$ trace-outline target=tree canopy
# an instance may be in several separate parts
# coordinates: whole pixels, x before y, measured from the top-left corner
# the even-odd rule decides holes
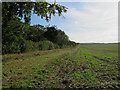
[[[52,27],[48,27],[46,32],[45,33],[45,37],[49,40],[53,42],[59,44],[57,45],[61,45],[67,43],[69,40],[68,36],[66,35],[64,31],[60,30],[53,26]]]
[[[2,19],[3,27],[5,26],[7,22],[8,22],[12,19],[14,18],[22,20],[20,19],[24,18],[25,22],[25,23],[29,23],[31,19],[31,13],[36,14],[39,16],[41,16],[41,18],[45,18],[46,21],[49,21],[51,19],[51,15],[54,15],[54,17],[56,13],[57,14],[60,16],[62,12],[67,12],[67,8],[64,6],[57,4],[51,4],[47,2],[2,2],[2,13],[3,11],[2,15]]]

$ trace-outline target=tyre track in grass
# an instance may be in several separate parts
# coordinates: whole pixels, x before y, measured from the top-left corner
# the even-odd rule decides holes
[[[100,64],[102,63],[106,65],[101,65],[104,67],[101,71],[101,69],[96,71],[95,72],[99,74],[100,73],[103,75],[97,76],[95,77],[99,79],[101,83],[100,87],[103,88],[109,88],[107,89],[114,88],[120,88],[120,84],[116,84],[115,86],[114,82],[118,82],[120,81],[116,78],[118,78],[117,75],[115,75],[112,71],[114,71],[117,73],[118,75],[117,71],[115,71],[115,69],[115,67],[114,70],[113,70],[109,68],[112,67],[113,68],[114,67],[118,65],[118,63],[110,61],[109,61],[105,59],[99,58],[101,57],[94,56],[94,53],[91,54],[91,55],[93,58],[94,60],[94,58],[99,61],[102,61]]]
[[[73,78],[72,78],[68,75],[71,75],[77,71],[79,71],[83,70],[84,72],[82,65],[79,66],[77,63],[78,62],[74,60],[79,58],[77,57],[79,56],[77,56],[79,51],[79,47],[77,47],[77,50],[70,54],[63,57],[62,56],[63,60],[58,63],[60,64],[55,65],[55,67],[52,71],[53,74],[51,75],[53,76],[48,79],[51,80],[54,85],[55,81],[59,82],[58,86],[56,87],[63,88],[71,88],[69,87],[74,88],[79,87],[80,88],[84,88],[88,87],[85,85],[81,86],[83,85],[79,85],[75,87],[74,85],[74,81]],[[83,82],[87,82],[83,79],[82,80]],[[57,76],[58,76],[58,80],[56,77]],[[56,74],[56,76],[54,75]]]
[[[79,48],[77,48],[77,49],[72,51],[69,53],[65,54],[61,56],[57,59],[56,58],[56,62],[52,63],[53,64],[49,67],[46,68],[49,69],[53,66],[54,67],[51,71],[51,75],[49,75],[47,80],[45,80],[47,81],[40,85],[36,84],[38,88],[42,88],[45,87],[50,88],[50,86],[49,86],[46,84],[44,84],[46,83],[50,82],[53,89],[54,88],[62,88],[69,87],[70,86],[70,82],[72,82],[70,78],[66,76],[69,74],[73,72],[74,71],[76,70],[74,68],[76,64],[74,61],[72,61],[70,57],[72,56],[72,58],[76,58],[76,56],[79,50]],[[43,82],[40,82],[38,83],[42,83]],[[59,83],[56,85],[54,84]]]
[[[110,69],[105,70],[103,69],[99,71],[98,71],[103,73],[103,75],[96,77],[104,81],[104,82],[101,83],[101,85],[104,85],[105,82],[108,85],[111,84],[111,81],[114,80],[114,81],[117,81],[120,82],[119,76],[116,76],[116,77],[112,77],[115,76],[116,73],[112,73],[112,71],[114,71],[114,69],[118,70],[118,73],[117,74],[119,74],[119,68],[114,68],[113,70],[112,69],[110,70]],[[97,59],[97,60],[103,61],[104,64],[104,61],[107,65],[102,65],[106,67],[109,67],[109,66],[115,67],[115,66],[118,66],[119,64],[118,62],[112,62],[112,61],[109,61],[105,59],[103,59],[95,56],[92,57]],[[120,88],[120,84],[118,84],[118,86],[111,85],[112,87],[118,88],[119,87]],[[111,73],[108,74],[106,74],[106,72],[111,72]],[[114,75],[112,76],[112,75]],[[112,59],[111,59],[112,60]]]
[[[84,88],[88,88],[95,89],[95,88],[99,89],[102,88],[100,89],[107,88],[116,88],[116,86],[113,86],[109,87],[111,83],[110,82],[111,78],[106,75],[108,74],[102,75],[99,77],[95,77],[98,75],[94,75],[94,79],[101,81],[101,84],[100,82],[99,86],[92,86],[91,82],[89,81],[92,76],[87,77],[83,78],[77,78],[79,77],[83,77],[78,75],[84,75],[89,73],[86,71],[90,69],[91,75],[97,73],[97,74],[100,73],[104,73],[100,71],[96,72],[95,73],[94,69],[92,71],[92,68],[86,65],[92,64],[91,65],[93,64],[91,62],[87,62],[87,63],[83,60],[86,59],[93,59],[91,58],[86,58],[90,56],[84,54],[88,52],[84,52],[80,50],[80,47],[77,47],[76,50],[71,53],[62,55],[62,56],[57,59],[56,60],[57,63],[52,63],[52,67],[53,65],[54,67],[55,68],[51,69],[51,73],[48,77],[46,81],[42,83],[42,86],[41,86],[37,84],[38,86],[36,87],[41,88],[45,88],[43,87],[50,88],[62,88],[60,89],[67,88],[79,88],[83,89]],[[74,75],[74,74],[75,72],[77,76],[75,76],[72,78],[71,79],[70,75]],[[95,58],[96,60],[101,61],[103,60],[98,60],[100,59]],[[77,83],[77,85],[75,85],[76,83],[76,81],[80,83]],[[79,61],[77,61],[75,60],[80,60],[80,65],[79,62]],[[80,71],[80,73],[78,73],[76,72]],[[93,57],[95,56],[91,56],[89,57]],[[47,67],[47,69],[49,68],[51,67]],[[49,85],[47,84],[49,81]],[[104,60],[102,63],[105,62]],[[80,54],[79,56],[77,55]],[[41,83],[40,81],[39,84]],[[92,73],[93,71],[94,73]],[[101,80],[102,78],[102,81]]]
[[[56,66],[61,69],[58,70],[60,74],[59,73],[60,78],[61,82],[60,80],[60,84],[62,87],[60,88],[88,88],[89,85],[87,85],[87,81],[86,80],[81,78],[82,79],[77,79],[80,80],[85,83],[86,81],[86,85],[82,85],[78,84],[77,86],[75,85],[76,79],[76,77],[72,78],[69,76],[79,71],[81,72],[77,75],[81,75],[79,74],[82,73],[87,72],[84,70],[89,68],[85,68],[87,67],[82,64],[84,63],[77,64],[80,62],[78,61],[74,61],[77,59],[78,60],[82,59],[78,57],[78,56],[79,53],[77,52],[81,52],[79,46],[76,51],[71,54],[73,56],[71,57],[70,57],[66,59],[65,60],[69,63],[66,63],[62,62],[62,65]],[[66,66],[68,67],[63,67]],[[68,69],[65,69],[66,68]]]
[[[109,74],[103,74],[101,77],[100,79],[99,77],[100,82],[102,78],[104,80],[102,81],[101,85],[99,85],[100,88],[104,88],[102,87],[107,88],[120,88],[120,85],[118,84],[116,84],[116,85],[112,83],[120,81],[116,78],[120,78],[118,77],[113,78],[115,77],[113,77],[110,71],[112,70],[108,68],[109,69],[107,69],[109,72]],[[109,64],[112,64],[112,67],[113,67],[118,64],[114,63],[113,63],[109,61],[105,62],[107,60],[101,60],[97,58],[97,60],[104,61],[101,63],[105,63],[103,62],[108,63],[108,66],[109,68]],[[83,71],[84,71],[88,68],[84,68]],[[82,54],[82,52],[80,49],[80,54]],[[87,67],[91,70],[92,70],[92,68],[90,69],[90,67]],[[86,57],[88,57],[86,54],[85,57],[87,59]],[[91,64],[90,61],[88,65]],[[115,76],[116,76],[114,73],[112,74]],[[89,60],[91,59],[93,58],[89,58]],[[80,58],[83,59],[83,58],[84,57]],[[102,71],[101,73],[103,73]],[[95,69],[93,69],[93,70],[94,70]],[[105,71],[106,71],[106,70],[105,69]],[[117,72],[116,71],[116,73],[117,73]],[[94,74],[95,74],[95,73],[94,72]],[[96,78],[97,78],[97,77],[96,76]],[[106,82],[106,80],[107,80],[107,81]],[[105,85],[106,85],[106,86],[105,87]],[[111,66],[111,65],[110,65],[110,66]]]
[[[96,56],[94,56],[92,57],[102,61],[106,62],[113,65],[118,65],[118,62],[114,62],[116,63],[109,61],[110,59],[109,60],[100,58]]]

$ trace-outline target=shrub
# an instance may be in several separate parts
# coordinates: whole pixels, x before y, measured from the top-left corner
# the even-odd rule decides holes
[[[58,44],[54,44],[54,48],[57,49],[61,48],[60,47]]]
[[[30,40],[26,40],[23,46],[22,47],[22,52],[25,52],[33,50],[38,50],[39,49],[38,44],[38,42],[33,42]]]
[[[48,50],[55,49],[55,45],[50,41],[46,40],[48,41],[40,41],[39,44],[39,50]]]

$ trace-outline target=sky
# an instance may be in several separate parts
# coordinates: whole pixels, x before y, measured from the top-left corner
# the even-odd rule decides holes
[[[31,25],[40,24],[45,26],[50,24],[50,26],[55,25],[60,29],[64,31],[69,37],[70,40],[81,43],[111,43],[118,42],[118,3],[116,2],[59,2],[57,3],[65,6],[69,8],[68,9],[67,13],[63,13],[63,15],[62,16],[58,16],[56,15],[55,17],[53,16],[50,22],[47,22],[43,19],[42,19],[36,15],[33,15],[32,13],[31,21]]]

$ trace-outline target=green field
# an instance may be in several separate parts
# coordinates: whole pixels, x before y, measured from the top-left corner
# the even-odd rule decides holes
[[[20,54],[14,54],[4,55],[2,65],[3,63],[2,70],[3,73],[2,78],[2,83],[3,88],[54,88],[120,88],[120,78],[118,68],[119,63],[118,60],[118,44],[93,44],[89,45],[80,45],[75,48],[61,49],[52,50],[40,51],[36,51]]]

